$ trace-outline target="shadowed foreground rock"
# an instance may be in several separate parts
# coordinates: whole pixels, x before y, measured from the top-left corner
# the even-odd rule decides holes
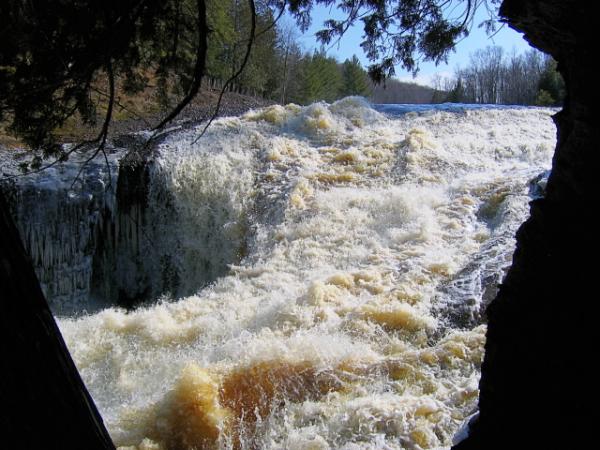
[[[0,402],[2,409],[0,416],[0,433],[3,443],[12,443],[10,448],[21,449],[58,449],[105,450],[114,448],[100,416],[77,371],[44,298],[31,263],[27,258],[16,229],[13,224],[3,197],[0,190],[0,301],[2,312],[0,316],[0,345],[2,360],[0,383]]]
[[[479,421],[472,425],[470,437],[458,445],[455,450],[480,449],[582,449],[593,440],[590,411],[593,401],[589,398],[597,383],[593,382],[592,356],[598,352],[592,347],[592,331],[597,320],[592,310],[594,299],[598,297],[596,253],[598,246],[597,220],[591,217],[598,199],[593,197],[597,166],[598,124],[592,120],[592,110],[595,106],[590,88],[597,85],[592,76],[594,16],[590,10],[591,2],[571,0],[505,0],[500,11],[512,27],[525,33],[525,37],[531,44],[552,55],[559,63],[558,67],[566,82],[567,94],[563,111],[555,116],[558,141],[545,198],[531,203],[531,217],[519,230],[513,264],[497,296],[488,309],[489,322],[485,357],[482,369]]]

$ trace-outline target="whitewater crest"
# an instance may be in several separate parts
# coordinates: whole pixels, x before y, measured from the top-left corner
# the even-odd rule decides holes
[[[201,127],[172,135],[159,147],[159,163],[171,201],[182,223],[176,230],[184,267],[211,267],[215,258],[229,262],[227,272],[196,294],[177,299],[164,297],[158,303],[129,312],[111,307],[91,316],[60,320],[60,326],[72,354],[116,444],[123,449],[154,450],[206,448],[235,449],[418,449],[450,447],[454,433],[476,408],[485,329],[481,322],[481,308],[510,262],[514,231],[527,216],[528,182],[550,166],[554,136],[550,109],[479,110],[456,113],[434,111],[397,117],[383,115],[358,98],[348,98],[330,105],[319,103],[306,107],[278,105],[250,112],[241,117],[220,119],[198,140]],[[190,289],[201,268],[186,271]]]

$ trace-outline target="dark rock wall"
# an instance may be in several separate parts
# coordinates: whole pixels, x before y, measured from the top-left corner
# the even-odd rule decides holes
[[[177,294],[179,286],[179,273],[182,269],[170,263],[172,254],[180,245],[177,240],[164,233],[177,219],[172,197],[166,186],[163,173],[156,168],[156,163],[153,157],[139,157],[135,151],[130,151],[120,164],[116,192],[116,206],[112,215],[106,216],[102,236],[97,242],[94,255],[90,295],[92,299],[105,299],[110,303],[130,308],[143,301],[153,299],[167,292]],[[159,217],[150,204],[151,191],[160,191],[159,211],[165,214]],[[171,245],[164,245],[165,240]]]
[[[0,189],[6,197],[11,213],[44,293],[54,313],[65,314],[86,309],[90,306],[88,301],[93,277],[92,261],[105,232],[105,224],[113,214],[115,200],[114,191],[110,186],[115,184],[118,167],[111,154],[108,167],[104,162],[85,165],[77,154],[72,161],[67,161],[61,166],[13,180],[1,180]]]
[[[156,298],[166,292],[177,293],[178,287],[177,277],[182,268],[170,266],[169,258],[177,249],[177,243],[163,232],[178,220],[166,185],[165,174],[158,169],[153,155],[142,157],[137,154],[135,142],[127,142],[131,150],[117,149],[108,174],[103,161],[87,164],[76,184],[72,181],[83,162],[78,160],[65,163],[61,170],[27,177],[11,183],[0,183],[0,189],[7,199],[11,213],[40,282],[41,287],[54,314],[67,315],[93,311],[114,305],[129,307],[141,301]],[[160,193],[160,208],[150,208],[149,201],[151,189],[155,198]],[[160,209],[161,217],[157,217],[156,209]]]
[[[77,371],[45,300],[32,265],[21,242],[4,199],[4,194],[0,189],[0,353],[3,357],[0,372],[0,403],[3,409],[0,418],[1,449],[57,449],[115,450],[99,414]]]
[[[471,426],[471,436],[454,449],[577,449],[591,445],[595,438],[590,411],[595,406],[592,397],[596,384],[592,365],[595,361],[594,330],[597,326],[593,305],[598,297],[596,283],[597,271],[598,225],[591,215],[597,201],[594,196],[598,126],[592,116],[596,101],[592,50],[595,46],[593,36],[597,19],[591,10],[593,2],[570,0],[505,0],[500,11],[512,28],[524,32],[529,43],[554,56],[566,83],[567,93],[564,109],[554,117],[557,125],[557,145],[545,198],[531,202],[531,218],[519,229],[513,263],[496,298],[487,310],[489,322],[485,357],[482,370],[479,419]]]
[[[184,187],[195,194],[191,197],[182,195],[174,184],[176,163],[169,163],[169,155],[160,155],[157,149],[147,149],[133,138],[118,141],[110,157],[110,171],[103,161],[86,164],[80,177],[75,177],[84,163],[81,158],[68,161],[58,170],[36,174],[8,183],[0,183],[0,189],[6,196],[15,222],[53,314],[74,315],[93,312],[114,305],[130,308],[143,302],[155,300],[164,295],[176,298],[192,294],[229,271],[229,264],[238,262],[244,254],[248,229],[247,218],[251,207],[246,207],[240,217],[236,216],[243,191],[207,188],[202,175],[189,179]],[[192,171],[199,168],[201,159],[190,158],[182,169]]]

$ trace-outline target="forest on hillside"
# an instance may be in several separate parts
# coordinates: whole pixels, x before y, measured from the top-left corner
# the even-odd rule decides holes
[[[434,79],[433,88],[392,78],[378,84],[373,83],[357,57],[340,61],[329,55],[324,47],[313,52],[304,51],[299,40],[299,31],[293,26],[278,19],[264,1],[257,3],[257,36],[245,68],[228,89],[283,103],[307,104],[321,100],[330,102],[348,95],[359,95],[367,97],[374,103],[440,103],[447,102],[557,106],[562,100],[564,87],[553,59],[534,49],[523,54],[508,54],[500,47],[494,46],[479,50],[472,54],[468,66],[457,68],[450,79]],[[248,4],[239,0],[227,0],[223,2],[208,2],[209,16],[216,39],[210,41],[207,74],[215,85],[235,75],[244,57],[245,43],[250,33]]]

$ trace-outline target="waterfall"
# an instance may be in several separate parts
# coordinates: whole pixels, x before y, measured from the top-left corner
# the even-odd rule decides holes
[[[124,449],[258,448],[265,449],[417,449],[450,447],[454,434],[476,410],[480,367],[486,340],[482,312],[511,261],[516,228],[526,219],[531,195],[543,195],[543,179],[537,176],[550,167],[555,135],[550,108],[488,108],[408,112],[388,106],[380,112],[358,98],[348,98],[332,104],[272,106],[237,117],[218,119],[201,138],[201,126],[171,134],[159,145],[150,164],[136,170],[121,163],[113,201],[96,199],[84,207],[89,211],[105,211],[82,228],[95,229],[96,243],[90,256],[92,279],[82,284],[91,294],[122,304],[144,297],[153,301],[131,310],[111,306],[85,316],[61,317],[58,325],[116,444]],[[85,243],[71,234],[75,247]],[[78,209],[67,214],[75,220]]]

